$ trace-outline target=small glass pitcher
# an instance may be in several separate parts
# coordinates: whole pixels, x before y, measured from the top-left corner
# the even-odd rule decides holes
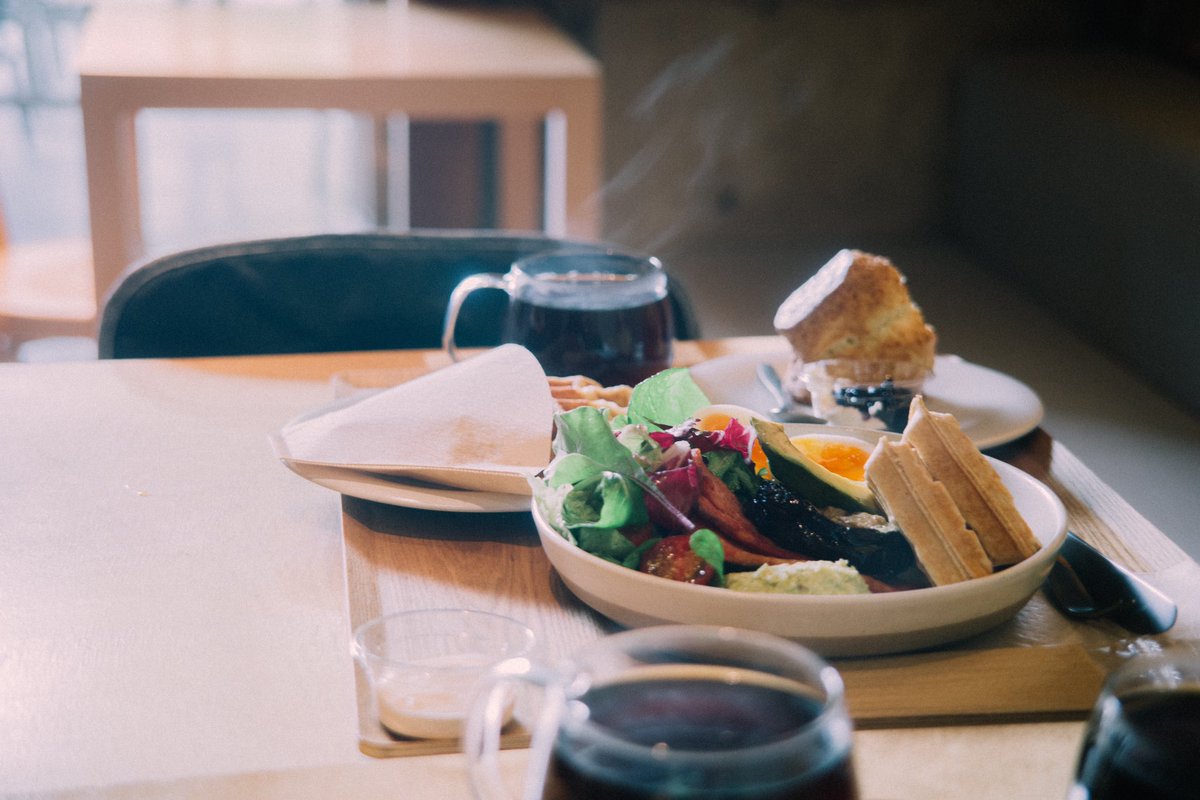
[[[502,329],[502,341],[520,344],[532,352],[550,376],[584,375],[605,385],[633,384],[670,366],[673,346],[673,321],[666,274],[657,258],[629,253],[562,249],[529,256],[515,261],[507,274],[483,273],[467,277],[452,291],[445,319],[443,346],[454,361],[458,359],[454,330],[463,302],[472,291],[485,288],[504,290],[510,296]]]

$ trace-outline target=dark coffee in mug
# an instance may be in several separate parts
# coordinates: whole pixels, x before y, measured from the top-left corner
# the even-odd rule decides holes
[[[543,800],[852,800],[857,797],[848,741],[838,741],[836,733],[825,733],[818,722],[823,702],[785,681],[773,684],[756,681],[731,682],[699,674],[678,674],[643,680],[628,680],[592,688],[580,698],[594,727],[613,739],[595,747],[571,739],[569,725],[560,732],[551,760],[543,794]],[[623,742],[631,748],[628,759],[621,756]],[[646,748],[662,757],[645,758]]]
[[[602,297],[556,298],[514,298],[510,304],[504,336],[505,341],[518,343],[530,350],[549,375],[564,376],[582,374],[605,385],[634,384],[670,366],[672,357],[672,315],[668,298],[627,297],[631,305],[615,305],[623,296],[606,294]]]

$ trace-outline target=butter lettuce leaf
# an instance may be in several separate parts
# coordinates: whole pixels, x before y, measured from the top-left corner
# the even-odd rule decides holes
[[[605,415],[597,409],[585,406],[555,416],[556,431],[552,447],[556,457],[550,466],[556,472],[559,457],[574,454],[584,456],[605,469],[632,476],[640,473],[644,478],[644,471],[634,458],[630,450],[618,440]]]
[[[534,497],[544,517],[567,538],[592,553],[622,563],[634,547],[620,531],[645,525],[649,518],[645,494],[651,494],[686,532],[696,527],[666,499],[634,455],[617,437],[604,414],[594,408],[582,407],[556,416],[556,433],[553,444],[555,456],[539,478],[531,479]],[[634,437],[630,444],[639,449],[645,446],[645,440]]]
[[[696,411],[712,403],[695,381],[687,368],[671,368],[658,373],[639,383],[633,388],[627,413],[613,424],[648,424],[656,427],[669,428],[687,420]]]

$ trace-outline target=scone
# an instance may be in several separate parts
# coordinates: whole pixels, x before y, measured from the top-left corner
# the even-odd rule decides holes
[[[847,248],[839,252],[814,275],[790,295],[778,309],[774,319],[774,328],[791,343],[794,354],[786,380],[789,390],[800,399],[808,395],[802,380],[803,364],[838,359],[904,364],[923,374],[933,369],[937,341],[934,329],[926,323],[919,308],[911,299],[903,276],[887,258]]]

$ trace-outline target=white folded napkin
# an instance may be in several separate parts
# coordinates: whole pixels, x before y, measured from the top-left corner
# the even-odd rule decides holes
[[[505,345],[378,393],[344,399],[287,424],[272,440],[277,455],[291,468],[303,475],[305,467],[364,471],[461,489],[529,495],[527,477],[544,468],[550,457],[554,404],[544,371],[530,352],[518,345]]]

